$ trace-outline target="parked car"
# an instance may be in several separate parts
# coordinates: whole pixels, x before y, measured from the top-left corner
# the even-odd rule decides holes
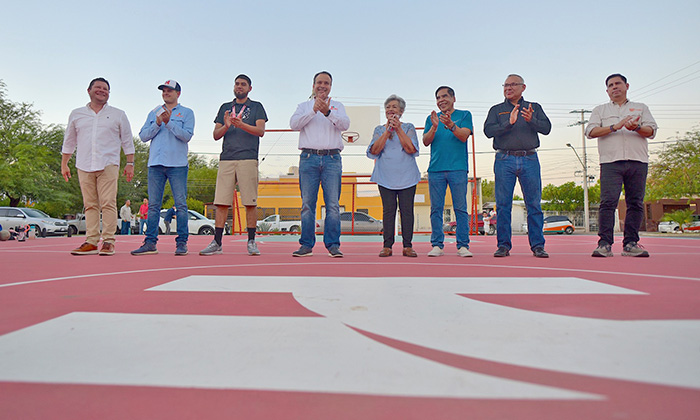
[[[657,230],[662,233],[670,233],[681,232],[680,227],[678,223],[674,221],[663,221],[659,222]],[[692,222],[688,224],[684,224],[683,228],[687,231],[700,231],[700,215],[695,215],[695,214],[691,216],[692,218]]]
[[[72,235],[82,234],[86,233],[86,226],[85,215],[82,213],[77,213],[70,219],[66,220],[68,224],[69,234]],[[135,235],[139,234],[138,219],[131,220],[131,234]],[[122,219],[118,218],[116,228],[116,234],[121,234],[121,225]],[[100,227],[102,226],[102,222],[100,222]]]
[[[548,216],[544,218],[544,222],[543,229],[544,233],[571,234],[575,231],[574,225],[568,217],[563,215],[555,215],[553,216]],[[524,233],[528,233],[528,227],[526,222],[522,225]]]
[[[193,210],[188,210],[189,215],[188,228],[189,234],[209,235],[213,235],[215,230],[215,221],[207,218],[203,215]],[[168,209],[164,209],[160,211],[159,234],[163,234],[166,232],[166,228],[164,220],[165,215]],[[171,234],[175,234],[177,229],[177,222],[175,217],[171,222]]]
[[[671,233],[680,232],[680,226],[677,222],[671,221],[661,221],[663,222],[659,222],[657,230],[661,233]]]
[[[274,214],[269,216],[262,220],[256,222],[256,228],[258,231],[269,232],[275,231],[280,232],[300,232],[301,222],[300,220],[288,221],[279,220],[282,218],[278,214]]]
[[[27,225],[34,226],[36,235],[43,237],[50,235],[69,235],[68,224],[65,220],[50,217],[45,213],[37,209],[18,207],[0,207],[0,225],[5,229],[15,228]]]
[[[349,232],[353,231],[353,223],[352,219],[354,213],[354,232],[366,232],[383,233],[383,222],[361,212],[340,212],[341,228],[341,232]],[[324,220],[316,220],[316,233],[322,233],[324,226]]]
[[[456,235],[456,220],[451,222],[447,222],[443,224],[443,231],[449,235]],[[477,224],[478,232],[481,236],[486,234],[483,218],[483,214],[477,214]],[[470,224],[471,222],[471,214],[470,216]],[[494,229],[495,231],[495,226]]]

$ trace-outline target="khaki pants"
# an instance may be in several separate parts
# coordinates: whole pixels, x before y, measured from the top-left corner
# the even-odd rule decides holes
[[[93,172],[87,172],[77,169],[78,173],[85,211],[86,231],[86,242],[97,246],[101,235],[104,242],[115,243],[115,234],[117,226],[117,209],[116,202],[119,165],[109,165],[104,170]],[[100,232],[100,213],[102,217],[102,236]]]

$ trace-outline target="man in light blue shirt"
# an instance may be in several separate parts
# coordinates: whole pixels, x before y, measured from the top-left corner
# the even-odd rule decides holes
[[[423,137],[424,146],[431,146],[431,156],[428,172],[428,178],[431,207],[430,217],[432,230],[431,239],[432,250],[427,255],[433,257],[443,256],[444,243],[443,220],[444,204],[447,187],[450,187],[456,223],[457,255],[470,258],[472,254],[469,250],[469,218],[466,201],[468,170],[468,162],[467,139],[472,134],[473,126],[471,112],[464,110],[455,110],[454,105],[456,100],[454,90],[446,86],[441,86],[436,91],[435,95],[439,113],[433,111],[426,121]]]
[[[140,131],[139,136],[143,142],[151,142],[149,156],[148,188],[149,200],[146,237],[142,246],[130,253],[134,255],[158,254],[156,246],[158,238],[159,220],[166,180],[170,182],[176,209],[177,231],[175,255],[182,256],[187,255],[188,226],[187,189],[188,161],[188,143],[193,135],[195,120],[193,111],[179,104],[178,100],[181,93],[181,86],[175,80],[169,80],[157,87],[162,91],[163,103],[150,112],[144,125]]]

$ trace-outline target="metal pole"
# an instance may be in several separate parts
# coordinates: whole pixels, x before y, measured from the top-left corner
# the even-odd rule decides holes
[[[583,150],[583,166],[584,188],[584,232],[587,233],[590,231],[589,196],[589,182],[587,166],[586,137],[585,137],[584,113],[582,110],[581,115],[582,142]]]

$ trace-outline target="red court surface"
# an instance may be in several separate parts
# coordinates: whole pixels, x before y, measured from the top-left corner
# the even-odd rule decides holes
[[[173,237],[161,238],[158,255],[134,257],[128,254],[140,244],[139,236],[118,237],[116,256],[69,256],[83,238],[53,238],[0,242],[0,419],[29,419],[533,419],[700,419],[700,238],[646,236],[642,241],[651,258],[621,258],[619,243],[614,246],[615,258],[590,258],[596,239],[594,235],[546,236],[550,259],[535,259],[529,251],[526,236],[516,236],[511,257],[494,259],[495,237],[472,237],[473,258],[458,258],[454,243],[447,243],[445,257],[427,258],[430,247],[425,238],[416,238],[417,259],[397,255],[379,259],[380,238],[343,238],[344,259],[328,258],[320,239],[312,257],[293,258],[290,253],[298,247],[294,237],[258,237],[262,256],[247,257],[242,237],[225,237],[223,255],[202,257],[197,254],[212,238],[191,236],[189,256],[175,258]]]

